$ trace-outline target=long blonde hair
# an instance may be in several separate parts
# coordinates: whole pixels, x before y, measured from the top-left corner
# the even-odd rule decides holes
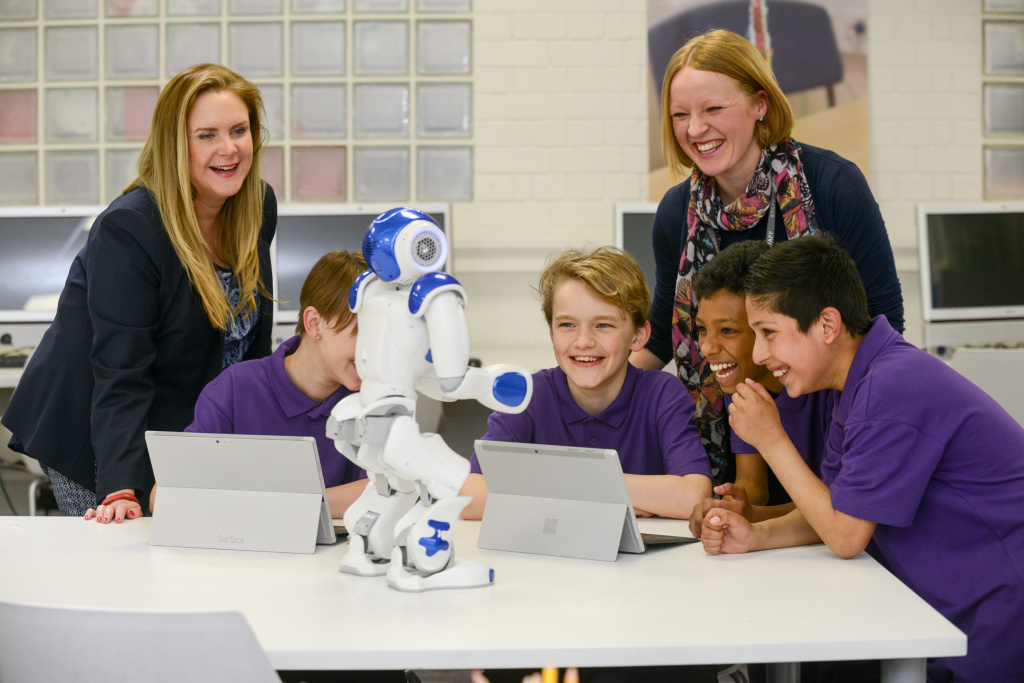
[[[263,218],[264,184],[260,176],[263,143],[265,132],[262,122],[264,107],[258,88],[236,73],[220,65],[205,63],[192,66],[173,77],[162,90],[157,102],[150,133],[137,161],[138,176],[123,192],[143,185],[155,199],[164,227],[209,320],[215,328],[225,329],[233,314],[247,313],[256,308],[254,293],[257,289],[263,297],[270,297],[269,291],[260,278],[258,243]],[[240,296],[236,309],[232,311],[214,268],[213,256],[200,228],[193,203],[195,192],[190,176],[187,126],[189,117],[199,95],[207,91],[229,91],[235,93],[247,106],[253,149],[252,164],[239,192],[225,201],[220,217],[219,255],[232,269],[238,281]]]
[[[760,91],[764,91],[768,105],[764,120],[755,123],[755,133],[762,150],[791,136],[793,117],[791,106],[779,87],[772,71],[765,58],[749,40],[735,33],[721,29],[708,32],[691,39],[673,55],[669,61],[663,82],[661,102],[661,124],[663,149],[668,160],[671,175],[676,178],[683,176],[695,165],[682,148],[675,135],[670,106],[670,84],[675,75],[685,67],[726,75],[733,79],[749,98],[755,98]]]

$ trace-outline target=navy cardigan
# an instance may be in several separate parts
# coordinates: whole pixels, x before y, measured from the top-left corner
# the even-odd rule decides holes
[[[903,300],[891,246],[879,208],[861,171],[851,162],[828,150],[801,144],[801,157],[811,190],[820,229],[832,235],[853,257],[866,290],[870,316],[885,315],[895,330],[903,332],[904,324]],[[690,180],[686,181],[668,190],[657,209],[652,238],[656,267],[656,275],[650,317],[652,332],[646,347],[666,364],[672,359],[671,327],[677,276],[686,235],[686,216],[690,195]],[[720,248],[749,239],[762,240],[766,238],[768,220],[766,216],[748,231],[718,231]],[[787,239],[781,213],[777,211],[774,229],[776,244]]]

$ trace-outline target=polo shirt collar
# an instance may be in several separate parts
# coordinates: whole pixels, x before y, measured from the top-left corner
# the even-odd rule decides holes
[[[568,378],[560,367],[555,368],[556,381],[554,383],[559,409],[566,424],[571,424],[590,419],[596,419],[616,429],[623,426],[630,412],[631,399],[641,372],[631,364],[627,364],[627,370],[625,379],[618,395],[612,403],[597,415],[591,415],[578,406],[571,394],[568,385]]]
[[[872,362],[881,351],[892,343],[893,336],[900,336],[892,327],[883,314],[874,318],[871,327],[862,340],[858,348],[848,371],[843,391],[838,393],[840,397],[836,409],[835,417],[845,419],[852,407],[852,391],[845,391],[845,387],[853,387],[862,380],[867,373]]]
[[[285,357],[295,352],[299,345],[300,336],[296,335],[282,343],[272,356],[269,366],[269,380],[276,399],[286,417],[291,418],[304,414],[313,419],[328,414],[341,397],[350,393],[343,385],[332,395],[320,402],[315,402],[298,389],[287,376],[284,363]]]

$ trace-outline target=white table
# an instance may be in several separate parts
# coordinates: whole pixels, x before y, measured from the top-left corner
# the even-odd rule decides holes
[[[777,550],[737,556],[707,556],[698,544],[657,549],[640,556],[621,555],[612,563],[479,550],[475,545],[478,523],[460,521],[456,526],[456,553],[495,568],[495,584],[484,588],[407,594],[387,587],[383,578],[364,578],[337,572],[344,544],[319,548],[311,555],[149,547],[149,519],[108,526],[66,518],[0,517],[0,599],[14,602],[96,608],[174,610],[240,610],[247,619],[277,669],[446,669],[539,667],[550,660],[561,666],[659,665],[866,659],[896,660],[883,667],[888,681],[924,681],[924,657],[965,654],[967,637],[866,555],[843,561],[822,546]],[[644,519],[641,526],[660,532],[682,532],[685,523]]]

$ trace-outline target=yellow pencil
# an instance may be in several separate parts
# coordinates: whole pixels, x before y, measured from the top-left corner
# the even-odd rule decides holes
[[[551,665],[546,665],[542,671],[542,683],[558,683],[558,675],[559,673],[557,668]]]

